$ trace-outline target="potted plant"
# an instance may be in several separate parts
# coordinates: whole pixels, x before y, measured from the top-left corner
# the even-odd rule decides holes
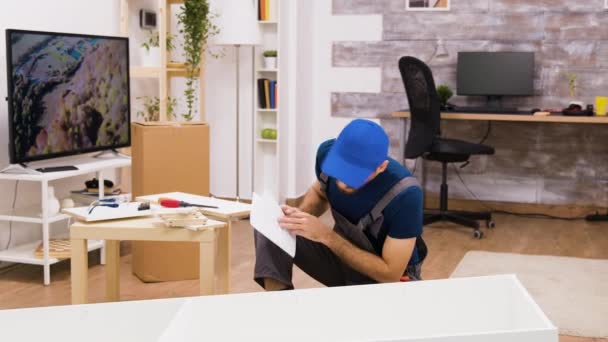
[[[144,50],[142,57],[142,66],[160,66],[160,58],[159,47],[160,43],[159,32],[155,30],[154,31],[150,30],[149,32],[148,39],[140,45]],[[173,35],[168,35],[166,39],[166,48],[167,52],[171,52],[175,47],[173,42],[176,37]]]
[[[160,100],[158,96],[152,97],[146,96],[145,96],[135,98],[143,101],[143,110],[139,110],[137,113],[137,117],[144,120],[145,122],[154,121],[159,121],[160,115]],[[167,102],[167,115],[169,119],[175,119],[176,117],[175,110],[177,106],[177,99],[168,97]]]
[[[568,73],[564,73],[563,75],[568,81],[569,94],[570,98],[568,105],[569,108],[575,108],[572,106],[579,106],[581,110],[585,109],[584,102],[577,99],[578,82],[576,73],[570,72]]]
[[[441,106],[440,107],[441,110],[447,110],[452,108],[453,106],[448,103],[449,99],[453,96],[453,92],[449,86],[445,85],[439,85],[441,86],[437,87],[437,92]]]
[[[278,55],[276,50],[267,50],[263,52],[264,60],[264,65],[266,69],[276,69],[277,67],[277,55]]]
[[[183,36],[183,42],[184,54],[186,65],[186,89],[184,93],[188,112],[181,116],[188,121],[192,120],[194,115],[193,108],[196,97],[196,89],[198,85],[196,84],[197,70],[200,66],[203,54],[207,47],[207,40],[211,37],[219,33],[218,27],[213,23],[214,15],[210,13],[209,2],[206,0],[186,0],[182,6],[180,7],[181,11],[178,15],[178,22],[180,26],[180,32]]]

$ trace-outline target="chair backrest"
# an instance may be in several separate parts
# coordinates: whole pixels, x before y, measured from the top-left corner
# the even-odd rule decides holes
[[[419,157],[429,151],[436,137],[440,135],[440,104],[431,70],[425,63],[413,57],[407,56],[399,59],[399,67],[409,104],[409,108],[411,115],[410,128],[405,149],[405,157],[411,159]]]

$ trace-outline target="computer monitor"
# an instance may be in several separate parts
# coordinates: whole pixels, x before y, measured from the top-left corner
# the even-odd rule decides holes
[[[31,161],[130,146],[130,125],[129,52],[127,38],[64,33],[29,31],[8,29],[6,33],[9,115],[10,161],[14,164]]]
[[[486,96],[490,99],[500,98],[504,96],[529,96],[534,95],[534,79],[535,57],[534,52],[458,52],[457,79],[457,94],[468,96]]]

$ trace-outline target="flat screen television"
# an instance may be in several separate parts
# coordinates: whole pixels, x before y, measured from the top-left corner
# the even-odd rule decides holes
[[[130,146],[130,91],[128,38],[77,34],[33,31],[6,29],[9,117],[9,146],[10,162],[13,164]]]
[[[459,52],[457,66],[457,91],[458,95],[498,97],[506,96],[529,96],[534,95],[534,80],[535,54],[532,52]]]

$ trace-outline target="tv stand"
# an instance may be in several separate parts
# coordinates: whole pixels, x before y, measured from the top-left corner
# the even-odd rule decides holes
[[[35,175],[39,175],[42,173],[41,172],[31,168],[27,167],[27,165],[22,163],[23,164],[11,164],[0,171],[0,173],[5,174],[24,174]]]
[[[106,158],[99,160],[89,158],[73,162],[78,169],[74,171],[41,173],[21,164],[11,165],[5,169],[13,172],[0,171],[0,181],[8,182],[24,181],[38,183],[41,204],[30,207],[17,208],[7,213],[0,213],[0,223],[11,221],[41,225],[42,235],[43,256],[41,260],[33,254],[40,244],[40,240],[15,246],[11,246],[7,249],[0,251],[0,261],[38,265],[43,266],[43,280],[45,285],[50,285],[50,266],[62,260],[49,255],[51,234],[50,230],[53,223],[61,221],[68,223],[70,217],[66,214],[49,212],[48,194],[50,183],[57,180],[81,176],[87,176],[94,173],[100,184],[104,184],[104,174],[112,170],[131,166],[131,158]],[[101,263],[105,265],[105,252],[103,248],[104,244],[102,241],[96,242],[91,241],[87,250],[101,249]],[[98,195],[100,199],[104,198],[105,194],[102,190]],[[15,169],[20,173],[14,173]]]

